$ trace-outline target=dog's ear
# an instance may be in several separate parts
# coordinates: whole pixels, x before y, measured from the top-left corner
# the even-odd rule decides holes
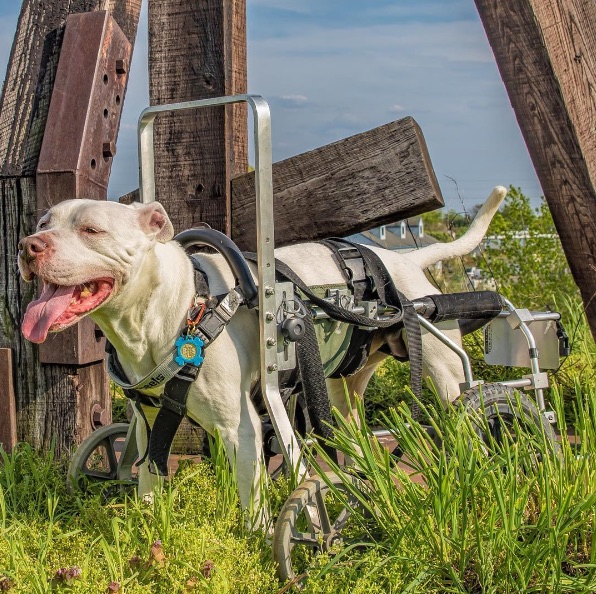
[[[157,202],[153,202],[148,204],[135,205],[135,209],[139,218],[140,226],[146,234],[152,236],[161,243],[165,243],[171,240],[174,236],[174,228],[165,210],[161,204]]]

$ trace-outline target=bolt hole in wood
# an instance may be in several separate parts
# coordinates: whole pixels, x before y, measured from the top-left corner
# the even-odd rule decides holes
[[[107,74],[104,74],[103,79],[104,86],[105,85],[107,85],[109,79]]]
[[[196,187],[196,193],[199,194],[205,191],[203,190],[205,189],[203,184],[199,183]]]
[[[95,169],[97,164],[95,159],[92,159],[90,163],[91,169]]]
[[[116,95],[115,101],[116,105],[120,105],[121,99],[120,95]]]
[[[104,109],[103,114],[104,119],[107,119],[109,114],[108,109]]]

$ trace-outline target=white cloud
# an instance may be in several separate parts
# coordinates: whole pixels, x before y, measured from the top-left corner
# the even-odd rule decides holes
[[[285,107],[301,107],[305,106],[308,102],[308,97],[302,95],[292,94],[287,95],[283,95],[278,98],[277,99],[280,104]]]
[[[389,109],[390,112],[395,113],[401,113],[405,111],[406,111],[406,109],[403,105],[399,104],[393,104]]]

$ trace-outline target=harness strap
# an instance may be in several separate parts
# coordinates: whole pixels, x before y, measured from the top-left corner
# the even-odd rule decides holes
[[[403,312],[396,303],[387,304],[396,310],[396,312],[381,319],[373,319],[338,306],[325,299],[321,298],[314,294],[311,290],[295,273],[289,266],[277,259],[275,260],[276,272],[278,273],[299,288],[301,292],[307,296],[310,301],[319,307],[333,319],[371,328],[388,328],[402,321],[403,317]],[[244,257],[250,261],[256,261],[256,254],[251,252],[244,252]]]
[[[167,462],[174,437],[183,419],[186,415],[186,404],[191,385],[197,378],[200,368],[192,365],[185,365],[178,374],[167,382],[162,399],[162,405],[155,420],[154,429],[150,434],[148,447],[149,469],[151,473],[161,476],[168,476]]]
[[[325,245],[332,251],[332,255],[342,272],[350,290],[353,294],[356,301],[364,299],[368,284],[363,260],[359,251],[353,246],[337,242],[332,239],[322,239],[319,243]]]
[[[313,319],[308,309],[303,307],[307,313],[303,320],[305,324],[305,332],[301,340],[296,343],[296,352],[301,379],[308,410],[312,425],[316,434],[323,438],[322,447],[333,462],[337,463],[337,453],[335,449],[329,446],[325,442],[333,437],[333,419],[325,379],[318,341],[316,336]],[[295,295],[294,300],[300,302],[299,298]]]
[[[296,343],[296,351],[301,379],[303,389],[311,422],[315,432],[326,441],[333,436],[333,419],[325,379],[318,341],[316,337],[312,316],[308,308],[302,307],[306,314],[303,319],[305,324],[305,333],[301,340]],[[291,282],[310,298],[311,294],[319,302],[326,305],[330,303],[315,296],[290,267],[275,259],[276,273],[284,277]],[[333,461],[337,461],[337,453],[333,448],[323,445],[324,449]],[[250,252],[243,252],[245,259],[253,262],[257,262],[257,254]],[[301,303],[300,299],[296,294],[294,298],[297,302]],[[340,308],[335,308],[340,311],[345,311]]]
[[[403,308],[401,319],[403,323],[408,344],[408,352],[410,363],[410,386],[414,394],[419,398],[422,388],[422,342],[420,326],[413,304],[399,291],[381,259],[377,254],[365,246],[353,243],[346,240],[333,238],[332,241],[342,244],[346,243],[359,251],[365,263],[365,269],[371,276],[381,301],[386,305]]]

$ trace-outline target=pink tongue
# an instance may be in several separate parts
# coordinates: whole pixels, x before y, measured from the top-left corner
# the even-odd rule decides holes
[[[75,291],[76,286],[59,286],[51,284],[46,284],[39,299],[30,303],[25,314],[22,325],[22,331],[25,337],[30,341],[36,343],[42,343],[46,339],[49,329],[52,325],[64,312],[68,307]]]

